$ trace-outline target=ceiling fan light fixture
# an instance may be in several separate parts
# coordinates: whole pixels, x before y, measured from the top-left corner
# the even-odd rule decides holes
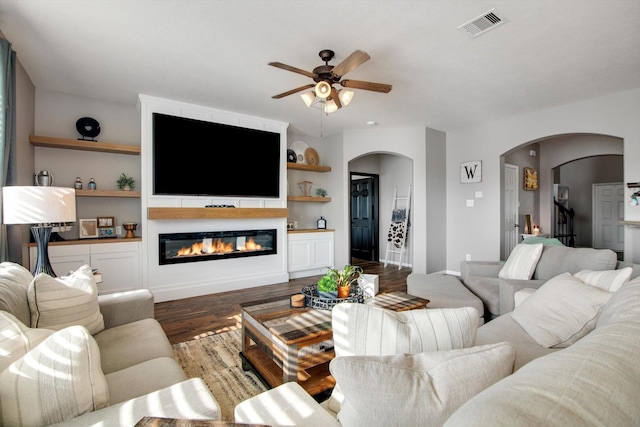
[[[338,107],[336,103],[332,98],[331,100],[327,100],[325,103],[324,109],[325,113],[329,114],[334,112],[338,110]]]
[[[315,94],[319,97],[323,99],[326,99],[331,93],[331,86],[328,82],[324,81],[319,81],[315,86]]]
[[[338,96],[338,97],[340,101],[343,106],[347,106],[351,101],[355,95],[355,92],[354,92],[350,90],[343,89],[339,91]]]
[[[316,95],[314,91],[310,91],[305,93],[304,93],[300,96],[307,107],[309,107],[313,104],[316,99]]]

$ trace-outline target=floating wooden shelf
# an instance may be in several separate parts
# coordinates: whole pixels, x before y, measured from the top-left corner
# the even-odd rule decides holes
[[[250,218],[286,218],[288,215],[288,208],[179,208],[156,207],[152,208],[148,208],[148,219],[153,220],[173,220],[196,219],[219,219]]]
[[[287,162],[287,169],[298,170],[318,172],[329,172],[331,171],[331,167],[327,166],[320,166],[312,165],[297,163]]]
[[[70,149],[88,151],[93,151],[124,154],[135,155],[139,155],[141,151],[141,147],[139,146],[128,145],[108,143],[93,141],[88,141],[50,137],[44,136],[30,135],[29,140],[32,145],[41,147],[56,148]]]
[[[327,202],[331,202],[331,198],[329,197],[325,197],[303,196],[288,196],[287,199],[288,201],[305,202],[321,202],[325,203]]]
[[[640,221],[619,221],[619,224],[624,225],[636,227],[640,227]]]
[[[109,190],[76,190],[76,197],[109,197],[132,198],[141,198],[141,193],[137,191],[110,190]]]

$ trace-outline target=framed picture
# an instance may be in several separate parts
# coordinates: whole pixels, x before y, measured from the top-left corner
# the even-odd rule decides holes
[[[79,239],[90,238],[96,238],[99,236],[98,229],[98,223],[97,219],[79,219]]]
[[[115,230],[115,227],[98,227],[99,236],[100,238],[104,238],[117,237]]]
[[[114,217],[97,217],[98,227],[114,227]]]
[[[524,190],[538,190],[538,180],[537,171],[533,168],[528,167],[524,167]]]
[[[460,183],[477,183],[482,181],[482,162],[480,161],[461,162],[460,177]]]

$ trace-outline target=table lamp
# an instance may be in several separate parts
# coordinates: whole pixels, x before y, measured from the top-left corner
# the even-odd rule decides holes
[[[40,273],[45,273],[51,276],[56,277],[49,260],[48,253],[48,244],[53,225],[76,221],[76,209],[75,190],[71,188],[60,187],[22,186],[3,187],[3,224],[32,224],[31,229],[37,248],[37,256],[35,266],[32,272],[34,276]]]

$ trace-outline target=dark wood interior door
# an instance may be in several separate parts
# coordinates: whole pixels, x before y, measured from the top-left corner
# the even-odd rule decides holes
[[[367,178],[351,180],[351,257],[366,260],[375,261],[378,256],[378,237],[377,214],[378,199],[377,194],[377,177],[372,176]]]

